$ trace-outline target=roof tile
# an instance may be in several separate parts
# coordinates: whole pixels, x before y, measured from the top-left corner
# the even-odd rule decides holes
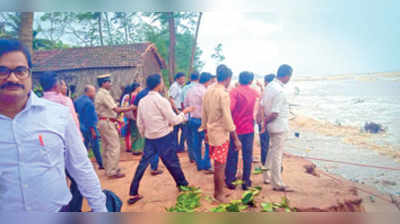
[[[150,41],[145,43],[140,43],[125,45],[111,46],[91,47],[73,48],[42,51],[35,51],[33,55],[33,72],[49,71],[72,70],[76,69],[93,68],[122,67],[129,67],[136,66],[141,58],[141,54],[151,45]]]

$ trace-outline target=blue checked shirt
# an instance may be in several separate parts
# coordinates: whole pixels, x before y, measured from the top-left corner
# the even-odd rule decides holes
[[[65,168],[77,183],[81,193],[88,201],[91,208],[96,212],[106,212],[106,197],[102,192],[99,180],[88,157],[84,144],[68,108],[58,104],[39,98],[32,91],[24,109],[12,119],[0,114],[0,211],[24,211],[55,212],[60,210],[63,206],[68,204],[72,197],[66,182]]]

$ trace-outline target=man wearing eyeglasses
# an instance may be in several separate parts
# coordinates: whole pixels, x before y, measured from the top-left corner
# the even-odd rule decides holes
[[[82,194],[88,201],[91,208],[96,212],[106,212],[105,196],[102,192],[99,180],[89,159],[76,125],[68,108],[58,104],[39,98],[32,92],[31,59],[29,52],[19,41],[2,39],[0,43],[0,170],[0,211],[23,211],[46,212],[69,211],[67,205],[71,198],[71,194],[66,183],[65,168],[75,180]]]

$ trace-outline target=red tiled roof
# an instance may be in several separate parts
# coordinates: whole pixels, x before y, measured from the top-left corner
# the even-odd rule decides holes
[[[91,47],[73,48],[44,51],[35,51],[33,55],[33,72],[49,71],[72,70],[76,69],[95,68],[126,67],[134,67],[140,62],[142,54],[148,49],[153,48],[156,50],[154,45],[149,42],[145,43],[139,43],[126,45],[110,46]],[[157,52],[155,55],[160,63],[161,68],[165,68],[165,62]]]

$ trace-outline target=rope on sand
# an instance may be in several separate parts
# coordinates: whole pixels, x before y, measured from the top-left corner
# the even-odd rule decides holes
[[[345,164],[350,165],[364,167],[380,169],[390,170],[393,171],[400,171],[400,168],[387,167],[381,166],[372,165],[356,163],[343,161],[339,161],[326,159],[312,157],[304,156],[298,156],[305,159],[314,160],[329,162],[341,164]]]
[[[342,164],[357,166],[364,167],[380,169],[395,171],[400,171],[400,167],[388,167],[380,166],[365,164],[356,163],[352,162],[342,161],[333,160],[320,158],[306,156],[302,156],[295,154],[296,156],[304,159],[321,161]],[[303,148],[297,147],[293,145],[289,144],[290,147],[299,149],[304,150]]]
[[[374,193],[370,191],[366,190],[354,185],[353,183],[352,186],[356,188],[358,190],[363,192],[374,196],[381,199],[382,200],[386,202],[396,204],[392,201],[394,200],[390,200],[380,195]],[[338,183],[343,183],[343,181],[337,178],[326,173],[321,173],[324,175],[334,180],[340,182]]]

